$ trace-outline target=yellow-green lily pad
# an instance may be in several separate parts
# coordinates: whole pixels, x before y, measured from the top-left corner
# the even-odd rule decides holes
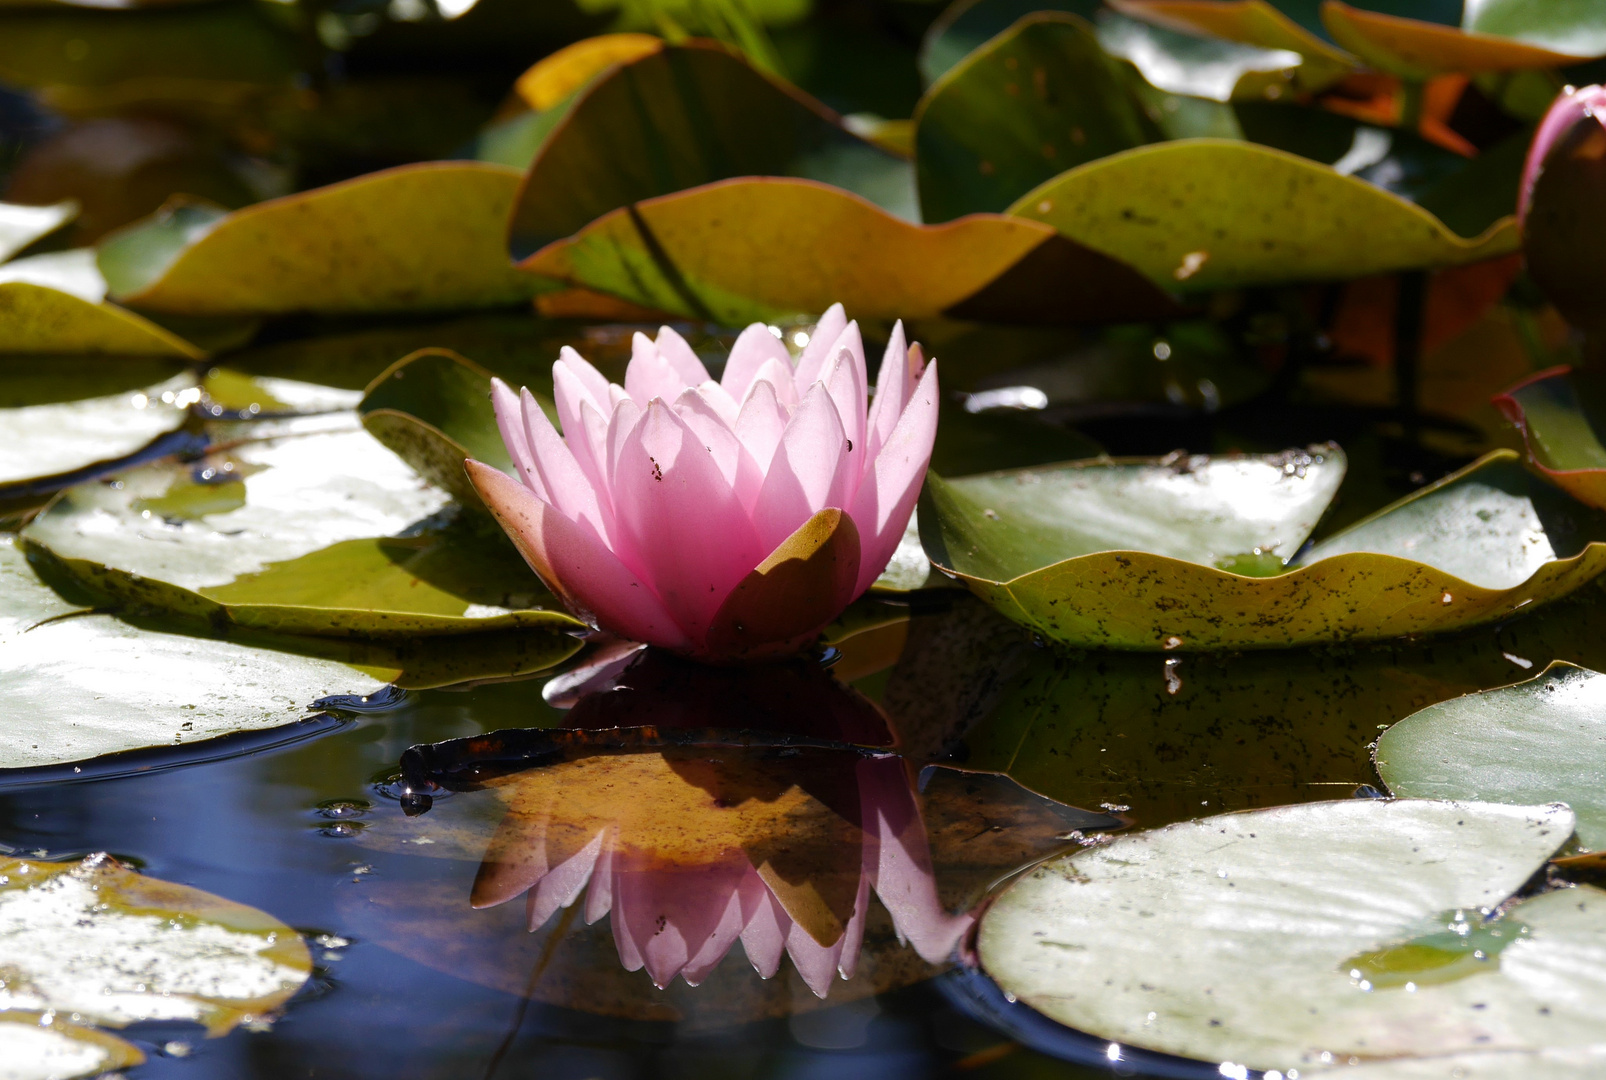
[[[1185,291],[1350,279],[1409,270],[1457,266],[1514,252],[1520,243],[1513,218],[1503,218],[1474,239],[1461,238],[1429,212],[1371,184],[1302,157],[1268,147],[1223,139],[1186,139],[1125,151],[1068,171],[1021,197],[1007,213],[1051,224],[1067,238],[1136,268],[1162,287]]]
[[[6,280],[0,273],[0,352],[43,354],[102,354],[199,358],[204,355],[200,349],[140,315],[113,304],[93,301],[60,289],[26,280]]]
[[[804,177],[850,189],[899,217],[916,218],[912,173],[908,162],[849,132],[829,109],[713,42],[690,42],[648,52],[618,64],[579,92],[533,158],[511,219],[511,246],[521,256],[574,233],[605,214],[645,199],[725,179],[755,175]]]
[[[1392,792],[1407,797],[1474,799],[1506,803],[1565,802],[1578,814],[1577,835],[1586,850],[1606,848],[1606,674],[1558,661],[1530,680],[1445,701],[1413,714],[1387,730],[1377,742],[1376,761],[1379,773]]]
[[[1120,320],[1175,313],[1175,304],[1133,269],[1059,237],[1047,226],[1020,218],[978,214],[941,225],[912,225],[845,191],[814,181],[785,178],[756,178],[724,181],[653,199],[605,215],[572,237],[542,249],[521,265],[532,272],[623,298],[648,308],[728,325],[808,319],[842,297],[851,297],[857,317],[909,319],[949,312],[957,317],[1031,322]]]
[[[454,521],[447,493],[433,487],[356,425],[351,414],[305,420],[322,431],[271,438],[268,432],[195,462],[153,464],[65,491],[23,531],[25,542],[91,591],[123,603],[232,626],[299,634],[382,639],[524,628],[557,637],[582,625],[558,608],[502,535]]]
[[[203,1024],[211,1036],[223,1035],[241,1023],[270,1018],[305,982],[313,970],[309,952],[298,932],[264,912],[194,888],[140,875],[102,852],[71,864],[14,858],[0,860],[0,939],[6,959],[6,984],[0,994],[6,1008],[53,1012],[116,1028],[142,1021],[185,1021]]]
[[[98,261],[115,299],[139,309],[185,315],[271,315],[298,312],[341,314],[451,310],[515,304],[531,299],[541,283],[511,269],[502,240],[520,176],[510,168],[477,162],[438,162],[403,166],[229,212],[182,201],[103,240]]]
[[[1379,70],[1418,81],[1448,73],[1477,74],[1563,67],[1606,55],[1606,9],[1596,0],[1552,0],[1538,4],[1530,0],[1467,0],[1460,27],[1329,0],[1323,0],[1320,17],[1334,40]]]
[[[1056,641],[1080,647],[1182,650],[1260,648],[1385,639],[1476,626],[1567,594],[1606,570],[1606,518],[1523,470],[1512,451],[1498,451],[1304,551],[1298,550],[1336,489],[1343,461],[1332,449],[1314,448],[1310,452],[1252,458],[1211,459],[1178,455],[1168,462],[1087,462],[949,481],[930,475],[920,506],[922,541],[932,561],[1009,617]]]

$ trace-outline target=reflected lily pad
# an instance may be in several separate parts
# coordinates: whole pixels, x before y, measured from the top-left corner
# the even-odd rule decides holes
[[[1377,745],[1377,767],[1384,781],[1395,794],[1413,797],[1478,799],[1493,802],[1532,803],[1542,801],[1566,802],[1578,816],[1578,839],[1588,850],[1606,847],[1606,675],[1558,661],[1532,680],[1443,702],[1409,716],[1383,734]]]
[[[226,213],[205,205],[176,201],[154,216],[105,238],[98,259],[115,299],[141,309],[187,315],[269,315],[293,312],[342,313],[434,311],[516,304],[533,296],[541,283],[510,268],[502,239],[518,182],[518,173],[505,167],[473,162],[434,162],[395,168]]]
[[[511,245],[519,257],[574,233],[602,215],[645,199],[743,175],[795,176],[833,184],[852,191],[899,217],[916,220],[912,171],[908,162],[847,131],[835,114],[801,92],[756,69],[739,56],[710,41],[659,48],[622,62],[580,92],[534,155],[511,220]]]
[[[1460,27],[1327,0],[1321,6],[1321,19],[1334,40],[1376,69],[1419,81],[1444,73],[1474,74],[1563,67],[1606,55],[1606,29],[1599,4],[1587,0],[1567,0],[1538,4],[1525,0],[1467,0]]]
[[[1606,404],[1606,382],[1589,370],[1575,370],[1562,367],[1540,372],[1495,398],[1494,402],[1522,432],[1531,462],[1551,480],[1588,505],[1606,508],[1606,439],[1602,438],[1601,410]]]
[[[728,325],[808,319],[841,296],[852,296],[860,317],[915,318],[951,311],[956,317],[1034,322],[1118,320],[1172,312],[1175,305],[1131,268],[1056,237],[1050,228],[1026,220],[977,215],[943,225],[919,226],[898,219],[846,191],[806,180],[770,178],[725,181],[654,199],[603,216],[572,237],[544,248],[521,265],[532,272],[623,298],[647,308]]]
[[[1427,211],[1362,180],[1289,153],[1254,144],[1218,139],[1185,139],[1127,151],[1070,170],[1021,197],[1007,212],[1049,224],[1069,239],[1137,268],[1160,286],[1186,291],[1295,282],[1350,279],[1407,270],[1456,266],[1511,253],[1519,247],[1514,218],[1502,219],[1473,240],[1460,237]]]
[[[1324,447],[1277,457],[1211,459],[1179,456],[1168,462],[1087,462],[949,481],[930,475],[920,506],[922,541],[930,558],[1003,613],[1055,641],[1083,647],[1201,650],[1375,640],[1479,625],[1569,593],[1606,569],[1606,518],[1524,471],[1511,451],[1498,451],[1302,552],[1300,547],[1331,499],[1342,473],[1342,456]]]
[[[452,521],[447,494],[429,485],[364,431],[338,427],[318,433],[247,441],[191,464],[155,464],[67,490],[23,531],[26,542],[92,591],[120,601],[218,623],[288,633],[383,638],[527,628],[557,635],[581,626],[567,614],[534,606],[552,599],[503,537]],[[319,422],[350,426],[354,418],[336,416]]]
[[[0,935],[6,958],[6,982],[0,993],[0,1008],[58,1012],[116,1028],[144,1020],[189,1021],[204,1025],[211,1036],[222,1035],[241,1023],[269,1017],[301,987],[311,973],[311,957],[297,932],[264,912],[199,890],[137,874],[103,853],[72,864],[19,859],[0,859]]]
[[[1405,800],[1350,800],[1225,815],[1127,836],[1046,864],[1008,889],[982,919],[978,944],[982,964],[1006,992],[1058,1021],[1113,1042],[1251,1069],[1346,1074],[1348,1062],[1396,1062],[1480,1051],[1586,1048],[1601,1044],[1598,1019],[1606,990],[1597,965],[1606,940],[1606,892],[1585,888],[1541,895],[1496,912],[1570,835],[1574,816],[1564,807]]]
[[[333,694],[370,694],[381,688],[385,681],[334,660],[304,657],[258,647],[142,628],[68,601],[38,579],[12,537],[0,537],[0,717],[0,770],[26,769],[77,762],[133,750],[188,745],[235,733],[264,731],[306,719],[311,703]]]
[[[50,1014],[8,1010],[0,1013],[0,1056],[5,1062],[7,1080],[75,1080],[145,1063],[145,1055],[134,1045],[114,1036],[62,1020]]]
[[[0,408],[0,427],[9,437],[0,443],[0,495],[9,487],[25,485],[32,489],[49,490],[51,478],[62,477],[133,454],[183,426],[188,414],[180,397],[192,389],[195,380],[184,374],[159,384],[105,396],[65,402]]]
[[[429,349],[403,358],[373,380],[357,408],[365,429],[433,483],[447,491],[464,507],[483,508],[483,503],[465,474],[464,461],[470,457],[512,473],[514,467],[498,431],[490,396],[491,373],[449,350]]]
[[[0,262],[4,262],[37,240],[51,233],[72,219],[77,214],[77,203],[66,201],[47,206],[32,206],[0,202]]]

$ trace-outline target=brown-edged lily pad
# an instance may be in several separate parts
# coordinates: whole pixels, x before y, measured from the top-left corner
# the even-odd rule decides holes
[[[350,414],[307,420],[327,428],[318,433],[244,440],[194,463],[158,463],[118,474],[114,483],[90,483],[65,491],[25,530],[25,542],[91,590],[115,600],[224,624],[300,634],[379,638],[530,628],[551,634],[555,656],[567,655],[574,646],[562,636],[580,624],[564,613],[535,606],[552,599],[502,536],[453,519],[449,499],[359,428]]]
[[[805,177],[847,188],[901,217],[916,218],[910,164],[847,130],[831,110],[711,41],[655,49],[619,63],[578,93],[535,153],[512,215],[510,241],[519,256],[574,233],[606,213],[646,199],[729,178],[760,175]]]
[[[1328,280],[1345,280],[1400,271],[1455,266],[1508,254],[1519,247],[1514,218],[1501,219],[1476,238],[1462,238],[1429,212],[1367,182],[1305,158],[1265,146],[1223,139],[1184,139],[1127,151],[1072,169],[1019,198],[1008,213],[1051,224],[1066,238],[1134,267],[1164,287],[1185,291]]]
[[[436,162],[399,167],[225,213],[212,207],[182,201],[103,240],[98,257],[114,298],[138,309],[186,315],[270,315],[294,312],[337,313],[407,312],[491,307],[529,300],[541,283],[510,268],[502,239],[519,179],[514,169],[477,162]]]
[[[1606,674],[1557,661],[1531,680],[1441,702],[1401,720],[1378,739],[1376,757],[1379,774],[1394,794],[1411,797],[1472,799],[1506,803],[1565,802],[1578,814],[1577,837],[1586,850],[1606,848]]]
[[[1560,367],[1541,372],[1494,398],[1495,403],[1523,433],[1531,462],[1556,484],[1589,505],[1606,508],[1606,440],[1602,434],[1603,410],[1606,406],[1606,384],[1592,371]]]
[[[1055,235],[1052,228],[1018,218],[976,214],[944,225],[922,226],[902,221],[850,192],[805,179],[764,178],[724,181],[645,201],[605,215],[570,238],[548,246],[522,264],[529,271],[625,299],[648,308],[726,324],[805,319],[847,295],[860,317],[913,318],[950,311],[961,318],[1009,318],[1021,321],[1102,321],[1170,313],[1176,306],[1132,268]]]
[[[1321,19],[1334,40],[1373,67],[1409,79],[1422,80],[1445,73],[1473,74],[1563,67],[1606,55],[1606,10],[1591,0],[1556,0],[1544,4],[1518,0],[1467,0],[1460,27],[1325,0],[1321,8]]]
[[[1168,462],[1089,462],[946,481],[930,476],[919,508],[923,543],[930,558],[1003,613],[1055,641],[1076,645],[1134,649],[1202,650],[1285,646],[1392,638],[1478,625],[1567,594],[1606,570],[1606,518],[1520,468],[1515,453],[1501,450],[1304,551],[1298,550],[1336,489],[1343,459],[1328,447],[1302,454],[1215,460],[1178,455]]]

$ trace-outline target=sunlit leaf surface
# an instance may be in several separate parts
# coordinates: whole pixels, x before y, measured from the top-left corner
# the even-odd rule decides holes
[[[0,1052],[5,1062],[3,1076],[8,1080],[74,1080],[144,1063],[146,1057],[133,1045],[114,1036],[57,1019],[54,1015],[8,1010],[0,1014]]]
[[[1492,1043],[1510,1051],[1598,1047],[1599,995],[1606,991],[1595,966],[1606,942],[1606,893],[1592,889],[1557,891],[1491,914],[1571,835],[1574,816],[1564,807],[1402,800],[1351,800],[1210,818],[1124,837],[1043,866],[1008,890],[983,919],[978,947],[984,966],[1005,990],[1055,1019],[1119,1043],[1256,1068],[1315,1072],[1328,1065],[1475,1052]]]
[[[102,853],[73,864],[21,859],[0,859],[0,940],[5,944],[6,980],[0,991],[0,1007],[71,1014],[87,1021],[118,1027],[145,1020],[192,1020],[219,1036],[242,1022],[269,1015],[296,992],[311,972],[311,958],[297,932],[261,911],[189,887],[142,876]]]
[[[1402,720],[1378,739],[1377,758],[1379,772],[1392,791],[1402,796],[1473,799],[1524,804],[1542,801],[1566,802],[1578,816],[1578,838],[1587,849],[1606,847],[1606,713],[1600,701],[1606,693],[1606,675],[1559,662],[1527,682],[1442,702]]]
[[[451,521],[446,493],[425,484],[412,470],[355,425],[350,413],[303,421],[328,427],[321,433],[251,438],[194,464],[156,464],[119,474],[111,484],[98,482],[71,489],[30,525],[23,535],[89,588],[132,603],[195,617],[285,632],[358,637],[390,637],[541,626],[556,634],[580,624],[557,610],[525,610],[552,599],[504,539]],[[553,642],[559,657],[572,648]]]
[[[1300,547],[1337,487],[1342,458],[1315,447],[1310,453],[1216,461],[1181,456],[1164,463],[1088,463],[949,481],[930,476],[921,504],[922,539],[928,555],[1005,614],[1051,639],[1078,646],[1182,650],[1278,646],[1379,639],[1476,625],[1570,592],[1597,575],[1606,563],[1606,524],[1596,512],[1522,471],[1511,451],[1500,452],[1305,550]]]
[[[0,262],[3,262],[35,241],[59,228],[71,219],[76,212],[76,205],[70,202],[64,202],[49,206],[29,206],[0,202]]]
[[[0,443],[0,487],[42,480],[127,456],[183,426],[187,413],[179,397],[195,385],[189,375],[179,375],[154,385],[137,385],[111,393],[64,401],[0,402],[0,427],[10,436]],[[111,380],[76,365],[86,389]],[[142,375],[164,365],[144,364]],[[17,381],[7,380],[9,390],[17,391]],[[51,377],[62,378],[59,367]],[[19,394],[25,401],[34,394]]]

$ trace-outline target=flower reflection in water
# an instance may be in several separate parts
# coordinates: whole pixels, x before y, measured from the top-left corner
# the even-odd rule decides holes
[[[660,988],[678,976],[694,987],[739,943],[762,977],[774,976],[787,955],[813,994],[825,998],[835,975],[851,979],[857,965],[872,891],[890,915],[899,939],[932,964],[946,960],[973,918],[946,910],[938,895],[926,830],[906,761],[886,749],[891,737],[875,706],[812,666],[801,662],[732,671],[709,671],[649,652],[575,704],[566,733],[506,733],[513,743],[569,747],[551,764],[491,777],[484,766],[486,751],[509,756],[496,737],[469,741],[481,758],[445,772],[497,789],[508,807],[476,877],[471,903],[479,909],[527,896],[529,929],[538,930],[562,908],[576,903],[588,924],[609,915],[619,959],[628,970],[644,969]],[[440,776],[444,749],[435,746],[432,763]]]

